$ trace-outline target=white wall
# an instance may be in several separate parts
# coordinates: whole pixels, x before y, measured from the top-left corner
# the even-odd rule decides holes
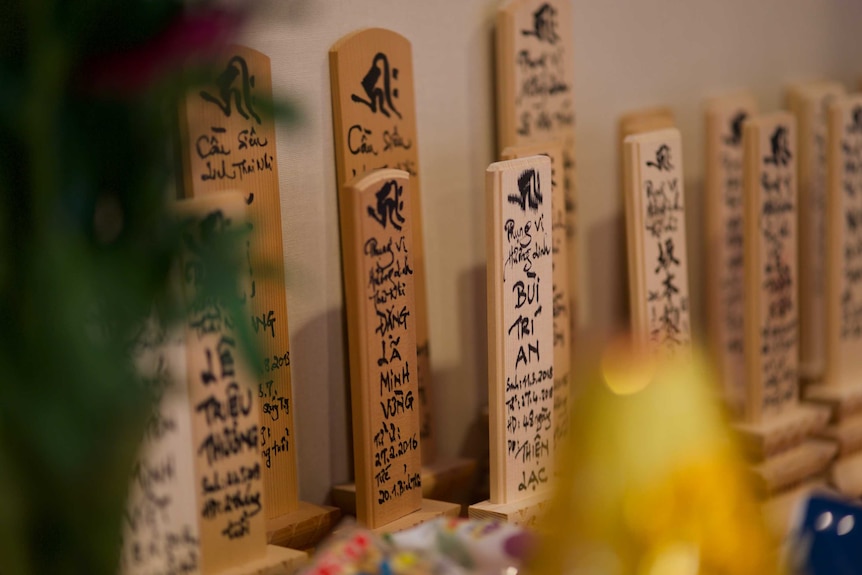
[[[428,280],[431,348],[441,452],[452,455],[462,451],[486,392],[485,345],[483,171],[494,159],[493,21],[497,0],[265,0],[245,30],[243,42],[270,55],[276,94],[294,100],[302,110],[301,124],[279,128],[278,147],[301,487],[302,499],[323,503],[332,484],[351,478],[341,267],[327,51],[338,38],[357,28],[379,26],[393,29],[411,39],[413,46]],[[616,121],[624,111],[660,103],[672,106],[683,136],[689,222],[690,268],[694,306],[702,303],[700,200],[702,188],[702,104],[704,97],[744,87],[754,91],[764,111],[779,107],[787,81],[819,77],[841,80],[853,88],[862,68],[857,60],[862,42],[862,3],[855,0],[574,0],[578,184],[580,244],[580,337],[602,338],[625,324],[623,213],[617,185]],[[702,315],[696,306],[693,322],[699,330]]]

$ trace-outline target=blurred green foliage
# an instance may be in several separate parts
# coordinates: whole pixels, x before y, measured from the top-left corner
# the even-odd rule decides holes
[[[129,475],[152,399],[132,366],[132,351],[143,322],[155,311],[164,322],[176,321],[181,315],[167,296],[169,275],[179,253],[180,228],[167,214],[178,167],[172,147],[177,126],[177,102],[193,78],[177,64],[189,46],[167,41],[148,51],[148,43],[188,15],[179,0],[9,0],[0,13],[0,365],[0,571],[3,575],[62,574],[113,574],[117,572],[121,521]],[[99,63],[114,57],[112,70],[123,69],[122,54],[135,53],[119,83],[102,82],[92,73]],[[231,284],[232,267],[213,280],[222,288]]]

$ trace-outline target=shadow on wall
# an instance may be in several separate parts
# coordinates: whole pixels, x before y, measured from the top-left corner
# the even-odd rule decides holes
[[[708,243],[706,239],[707,228],[706,221],[704,192],[704,182],[702,178],[696,179],[685,179],[686,239],[689,270],[688,276],[690,300],[689,304],[690,322],[693,341],[699,345],[705,344],[706,328],[706,299],[704,290],[706,286],[705,281],[706,267],[710,265],[717,265],[719,262],[712,262],[707,256]]]
[[[629,326],[629,308],[626,239],[625,218],[622,212],[611,218],[598,222],[586,229],[581,227],[582,233],[577,241],[586,241],[586,256],[579,272],[587,277],[587,301],[591,303],[586,311],[583,331],[576,335],[576,341],[583,342],[588,339],[590,343],[597,339],[605,339]]]
[[[482,264],[469,269],[460,275],[458,281],[458,311],[459,323],[457,327],[461,340],[461,352],[458,364],[448,369],[433,370],[432,376],[435,386],[434,422],[438,430],[437,436],[440,437],[441,424],[456,417],[471,422],[461,438],[455,438],[450,445],[459,445],[456,456],[477,460],[477,479],[487,478],[487,471],[489,448],[489,435],[487,413],[488,392],[487,357],[487,329],[486,266]],[[472,490],[481,492],[481,486],[477,486]],[[443,394],[447,390],[451,390],[449,395]],[[443,386],[443,381],[452,383]]]
[[[349,481],[353,478],[352,431],[349,385],[349,365],[345,344],[345,317],[341,308],[331,309],[308,322],[295,334],[291,341],[293,396],[297,434],[298,475],[300,479],[301,499],[319,504],[328,503],[332,485]],[[328,364],[304,363],[303,359],[322,356],[328,358]],[[325,354],[321,354],[321,348],[329,348]]]

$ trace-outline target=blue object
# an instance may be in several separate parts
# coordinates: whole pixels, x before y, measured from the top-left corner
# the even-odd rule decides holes
[[[800,573],[808,575],[862,575],[862,505],[831,495],[818,494],[812,496],[807,503],[801,528],[792,553]]]

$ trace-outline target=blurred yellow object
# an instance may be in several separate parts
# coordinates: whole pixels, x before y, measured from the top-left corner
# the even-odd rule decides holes
[[[775,541],[771,540],[747,478],[744,462],[736,452],[706,364],[695,355],[665,364],[635,354],[618,342],[608,347],[591,375],[583,379],[579,397],[575,400],[568,446],[560,454],[560,472],[543,539],[530,572],[545,575],[576,573],[603,575],[749,575],[779,574]]]

